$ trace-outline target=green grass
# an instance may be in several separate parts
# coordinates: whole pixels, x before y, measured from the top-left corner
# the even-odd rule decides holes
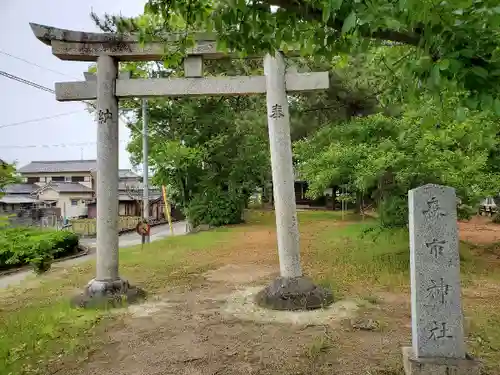
[[[117,316],[104,311],[78,310],[69,307],[69,297],[80,290],[94,276],[94,261],[71,268],[68,273],[53,271],[43,277],[30,279],[18,287],[0,291],[0,375],[44,374],[51,359],[60,355],[84,354],[89,347],[99,342],[99,330]],[[345,216],[342,224],[339,212],[299,212],[299,225],[303,235],[302,256],[305,272],[321,284],[331,288],[337,298],[357,296],[373,304],[379,303],[376,292],[382,290],[409,292],[409,259],[408,236],[406,230],[366,232],[375,223],[368,219],[363,221],[351,214]],[[274,214],[268,211],[253,211],[246,216],[247,224],[217,229],[192,235],[170,238],[145,245],[120,250],[120,271],[123,276],[153,294],[162,292],[172,286],[197,282],[203,272],[219,265],[218,255],[225,249],[244,249],[240,234],[244,231],[272,230],[275,225]],[[472,317],[471,340],[469,344],[473,354],[488,362],[491,374],[500,372],[500,302],[497,297],[464,301],[466,315]],[[486,280],[495,283],[498,279],[495,267],[478,256],[476,247],[461,243],[462,277],[464,286],[469,286],[473,281]],[[327,349],[327,340],[319,338],[307,353],[308,357],[316,358]]]
[[[384,290],[409,293],[409,242],[407,230],[403,229],[399,230],[369,231],[374,225],[373,221],[353,223],[336,229],[325,228],[318,233],[312,245],[303,255],[306,271],[320,284],[333,290],[337,298],[358,296],[372,303],[376,303],[375,291]],[[498,295],[473,300],[464,299],[465,316],[472,319],[468,345],[472,355],[485,361],[487,374],[500,374],[500,299]],[[499,276],[498,263],[493,264],[477,253],[478,246],[461,242],[460,249],[462,287],[472,287],[472,283],[481,280],[498,285]],[[492,245],[483,250],[496,252],[499,245]]]
[[[406,229],[377,230],[373,220],[367,220],[363,222],[353,223],[335,230],[325,230],[318,234],[315,243],[310,250],[311,258],[306,258],[311,262],[310,269],[318,277],[321,284],[330,287],[341,294],[349,293],[352,286],[361,286],[366,287],[383,285],[389,289],[404,291],[409,288],[409,270],[410,258],[408,233]],[[460,243],[460,255],[464,286],[468,285],[477,275],[487,275],[493,270],[472,255],[473,246],[466,243]]]
[[[100,321],[114,319],[105,311],[72,309],[69,305],[69,299],[72,294],[78,292],[93,277],[94,261],[73,267],[66,276],[55,271],[39,279],[26,281],[22,286],[0,291],[0,365],[0,375],[44,374],[50,358],[59,355],[66,355],[81,352],[97,339],[95,329]],[[197,279],[200,273],[211,267],[211,259],[206,257],[230,241],[233,232],[225,227],[217,230],[179,237],[175,237],[151,243],[141,250],[141,245],[120,250],[120,270],[123,276],[151,293],[155,293],[172,286],[191,282]]]

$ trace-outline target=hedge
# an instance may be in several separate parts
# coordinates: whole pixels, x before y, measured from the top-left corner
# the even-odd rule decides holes
[[[0,229],[0,270],[4,270],[23,266],[31,263],[35,260],[41,258],[59,258],[78,252],[78,236],[72,232],[64,231],[45,230],[41,229],[22,227],[24,228],[16,228]]]

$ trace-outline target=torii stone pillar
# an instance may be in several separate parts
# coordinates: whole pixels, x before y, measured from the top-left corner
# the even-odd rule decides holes
[[[310,279],[303,276],[300,259],[299,233],[296,208],[294,186],[294,177],[288,104],[286,88],[286,67],[282,52],[277,52],[274,57],[268,54],[264,58],[264,70],[266,81],[266,89],[268,124],[275,209],[278,248],[280,264],[280,277],[275,280],[257,295],[257,303],[265,307],[280,310],[299,310],[320,308],[333,302],[333,297],[330,291],[315,285]]]
[[[97,81],[87,74],[86,81],[56,83],[56,100],[61,101],[98,100],[98,181],[97,194],[98,214],[97,243],[98,249],[96,278],[90,282],[77,304],[85,305],[92,301],[127,296],[129,300],[143,294],[140,290],[131,286],[119,277],[118,268],[117,195],[118,151],[118,109],[117,102],[118,98],[137,97],[267,94],[267,104],[271,155],[281,276],[257,295],[257,302],[263,306],[285,310],[310,309],[321,307],[333,301],[330,292],[316,286],[302,275],[299,252],[299,236],[295,203],[293,170],[287,92],[327,89],[329,85],[328,72],[300,73],[286,73],[282,52],[274,56],[265,56],[265,76],[203,77],[203,59],[216,59],[239,56],[235,53],[217,50],[217,40],[213,34],[200,33],[194,34],[195,46],[187,52],[184,70],[185,78],[153,79],[130,79],[117,77],[117,61],[153,61],[162,59],[169,41],[178,40],[180,35],[164,35],[161,41],[153,41],[141,46],[138,36],[103,33],[87,33],[31,24],[33,31],[38,39],[52,47],[53,54],[63,60],[80,61],[97,61],[98,68]]]
[[[101,284],[119,279],[118,270],[118,240],[117,223],[118,201],[112,192],[118,191],[118,176],[116,172],[119,168],[119,134],[118,101],[114,94],[114,85],[116,81],[118,70],[118,62],[108,55],[100,55],[97,60],[97,118],[98,122],[97,131],[97,215],[97,265],[95,284]]]
[[[118,61],[108,54],[103,54],[97,57],[97,177],[96,191],[97,204],[96,227],[97,231],[96,246],[96,277],[88,283],[82,294],[75,297],[72,301],[74,305],[83,307],[121,302],[124,296],[129,304],[137,299],[144,297],[145,293],[141,289],[133,287],[119,276],[119,244],[118,221],[119,202],[117,197],[118,187],[119,153],[119,128],[118,99],[115,95],[115,86],[118,74]]]

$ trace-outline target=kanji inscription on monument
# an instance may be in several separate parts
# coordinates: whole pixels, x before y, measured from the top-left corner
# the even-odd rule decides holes
[[[112,114],[110,110],[109,109],[103,110],[101,108],[98,112],[98,123],[101,125],[105,124],[108,120],[112,120]]]
[[[274,104],[271,109],[271,113],[269,117],[275,119],[279,119],[284,117],[283,107],[282,106],[278,104]]]
[[[412,311],[412,331],[413,351],[417,357],[465,358],[465,350],[460,285],[458,238],[456,206],[457,199],[453,188],[436,185],[426,185],[409,191],[409,221],[410,243]]]

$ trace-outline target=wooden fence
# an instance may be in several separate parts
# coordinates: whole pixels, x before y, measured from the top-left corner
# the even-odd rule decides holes
[[[96,236],[96,219],[75,219],[70,221],[72,231],[82,236]],[[118,225],[119,227],[119,231],[122,232],[135,229],[135,228],[141,219],[140,217],[132,216],[120,216]]]

